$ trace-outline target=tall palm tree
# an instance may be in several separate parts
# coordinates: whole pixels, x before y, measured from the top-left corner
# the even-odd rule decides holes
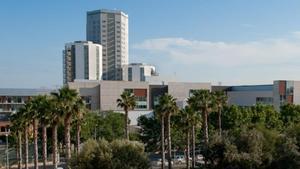
[[[189,98],[188,102],[192,107],[194,110],[198,110],[201,112],[203,129],[204,131],[204,140],[207,147],[209,141],[208,134],[208,116],[212,109],[214,105],[213,98],[211,92],[208,90],[194,90],[192,94],[194,94]]]
[[[11,120],[12,126],[10,127],[12,135],[15,135],[17,138],[17,155],[18,165],[18,169],[21,169],[22,167],[22,132],[24,128],[24,120],[21,113],[16,113],[11,116]]]
[[[83,99],[79,98],[74,106],[74,111],[76,112],[75,116],[77,117],[75,117],[76,123],[76,150],[77,156],[79,152],[80,142],[81,125],[81,124],[83,120],[83,117],[86,112],[86,109],[85,104],[83,100]]]
[[[215,102],[218,114],[218,122],[219,134],[221,137],[222,133],[222,112],[223,108],[227,103],[228,98],[227,97],[223,91],[217,91],[213,93],[214,97],[214,102]]]
[[[66,157],[67,161],[69,161],[71,157],[71,150],[70,135],[71,123],[74,112],[74,106],[79,98],[79,96],[76,90],[71,89],[68,87],[64,87],[60,89],[59,89],[58,93],[55,96],[58,104],[60,108],[59,108],[64,117],[64,130],[66,153]]]
[[[23,132],[24,136],[24,147],[25,145],[24,151],[25,149],[24,161],[25,165],[25,169],[28,169],[29,147],[29,139],[28,139],[30,124],[31,124],[30,119],[31,121],[32,104],[29,102],[30,103],[26,103],[25,106],[19,109],[18,113],[22,120],[24,128]]]
[[[53,104],[48,96],[44,95],[45,96],[37,96],[36,101],[38,105],[37,107],[38,109],[38,118],[41,124],[42,128],[42,152],[43,164],[43,168],[46,169],[47,157],[47,129],[51,120],[52,117],[51,116]]]
[[[52,92],[51,95],[52,96],[50,101],[52,106],[51,111],[52,109],[52,113],[50,115],[51,119],[49,124],[51,125],[52,131],[52,139],[51,137],[52,145],[52,158],[53,168],[56,169],[57,169],[58,165],[58,146],[57,141],[58,143],[57,132],[58,126],[63,116],[62,107],[61,105],[63,105],[60,101],[60,94],[56,92]]]
[[[172,97],[172,96],[168,94],[164,94],[164,95],[160,97],[158,107],[156,108],[156,112],[158,113],[161,120],[162,134],[162,155],[162,159],[164,155],[164,147],[163,149],[164,143],[164,120],[168,121],[167,122],[167,136],[168,154],[168,168],[170,169],[172,168],[171,149],[171,129],[170,125],[171,121],[171,116],[176,113],[178,112],[178,108],[176,104],[176,99]],[[164,161],[162,161],[162,169],[164,166]]]
[[[188,112],[189,112],[189,108],[187,105],[184,109],[180,110],[179,114],[180,120],[179,125],[183,130],[186,134],[185,140],[186,138],[186,168],[189,169],[190,169],[190,161],[189,163],[190,155],[190,129],[189,116],[190,116]]]
[[[120,96],[122,98],[117,99],[117,106],[123,108],[123,109],[125,113],[125,118],[124,116],[125,120],[124,118],[125,124],[124,128],[125,130],[125,137],[128,141],[129,139],[129,134],[128,127],[129,123],[128,118],[128,113],[131,109],[132,111],[136,105],[136,101],[135,97],[132,93],[128,91],[124,91]]]
[[[31,118],[31,122],[33,127],[33,131],[34,149],[34,169],[38,169],[39,165],[38,167],[38,134],[39,118],[38,120],[40,105],[40,96],[37,96],[35,97],[27,103],[25,104],[31,104],[32,106],[32,111],[30,112]]]

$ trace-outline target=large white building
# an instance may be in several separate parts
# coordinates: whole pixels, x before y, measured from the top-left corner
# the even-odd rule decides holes
[[[93,42],[85,41],[76,41],[72,43],[68,43],[65,45],[65,49],[63,52],[63,74],[64,84],[67,84],[68,82],[72,82],[76,79],[97,80],[101,80],[102,78],[102,46],[98,44],[94,44]]]
[[[122,66],[128,64],[128,15],[121,11],[111,10],[96,10],[87,12],[86,36],[87,40],[96,43],[103,45],[103,80],[122,80]]]
[[[147,79],[153,76],[157,76],[158,75],[156,71],[154,66],[142,63],[130,63],[132,64],[122,66],[123,78],[124,81],[136,81],[134,82],[143,81],[147,81]]]

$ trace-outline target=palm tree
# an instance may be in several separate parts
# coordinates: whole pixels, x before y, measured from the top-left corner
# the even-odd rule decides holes
[[[214,97],[214,102],[215,102],[218,114],[218,122],[219,134],[221,137],[222,133],[222,119],[221,119],[223,107],[227,104],[227,99],[228,99],[224,92],[222,91],[217,91],[213,93]]]
[[[27,103],[25,104],[31,104],[32,106],[32,111],[30,112],[31,118],[31,122],[33,127],[33,131],[34,149],[34,169],[38,169],[38,132],[39,118],[38,120],[40,105],[40,96],[37,96],[35,97]]]
[[[212,109],[214,105],[213,98],[211,92],[208,90],[194,90],[192,94],[194,94],[189,98],[188,102],[192,107],[195,110],[199,110],[201,113],[203,125],[204,135],[204,140],[207,147],[209,141],[208,134],[208,116]]]
[[[50,115],[51,119],[49,124],[51,125],[52,131],[52,139],[51,137],[52,143],[52,158],[53,168],[56,169],[57,169],[58,165],[58,148],[57,141],[58,143],[57,132],[58,126],[63,116],[62,108],[61,108],[63,104],[60,101],[60,94],[55,92],[52,92],[51,95],[52,97],[50,101],[52,105],[52,112]]]
[[[128,118],[128,113],[131,109],[132,111],[136,105],[136,101],[135,97],[132,93],[128,91],[124,91],[121,95],[120,97],[122,98],[117,99],[117,106],[123,108],[123,109],[125,113],[125,118],[124,116],[125,123],[125,127],[124,125],[125,131],[125,137],[128,141],[129,140],[128,123],[129,123]]]
[[[29,147],[29,141],[28,137],[29,133],[29,128],[31,123],[30,120],[31,118],[32,104],[28,103],[26,103],[24,107],[20,108],[18,112],[19,115],[22,120],[22,121],[24,128],[23,132],[24,134],[24,139],[25,153],[24,157],[25,169],[28,169]]]
[[[187,105],[184,109],[180,110],[179,115],[180,120],[179,123],[180,123],[179,125],[183,130],[186,134],[186,139],[185,137],[186,141],[186,168],[189,169],[190,167],[190,161],[189,163],[190,155],[190,128],[189,117],[189,113],[188,113],[190,108]]]
[[[11,133],[17,137],[17,155],[18,165],[18,169],[21,169],[22,167],[22,132],[24,128],[23,129],[24,121],[21,113],[16,113],[11,116],[11,120],[12,126],[10,127],[11,131]]]
[[[66,156],[68,162],[71,157],[71,150],[70,135],[71,123],[74,112],[74,106],[79,98],[77,91],[69,88],[70,87],[64,87],[58,90],[60,91],[56,94],[55,95],[57,102],[59,106],[59,110],[63,113],[64,119],[64,123],[65,127],[64,134],[65,138]]]
[[[162,134],[161,138],[162,142],[162,160],[163,158],[162,164],[162,168],[164,168],[164,126],[164,122],[166,119],[167,123],[167,136],[168,154],[168,165],[169,169],[173,168],[172,167],[171,150],[171,129],[170,124],[171,120],[171,116],[177,112],[178,110],[178,108],[176,104],[176,99],[172,97],[172,96],[168,94],[164,94],[164,95],[160,97],[158,107],[156,108],[156,112],[157,112],[161,120]]]
[[[36,101],[38,105],[38,117],[40,121],[42,128],[42,150],[43,164],[43,168],[46,169],[47,157],[47,127],[48,127],[52,117],[51,118],[52,108],[53,106],[51,101],[49,97],[47,96],[37,96]]]
[[[81,99],[78,99],[74,107],[74,111],[76,112],[75,116],[76,115],[75,119],[76,121],[76,150],[77,156],[79,152],[80,142],[81,125],[81,124],[83,120],[83,117],[86,111],[85,103],[84,103],[83,99],[79,98]]]

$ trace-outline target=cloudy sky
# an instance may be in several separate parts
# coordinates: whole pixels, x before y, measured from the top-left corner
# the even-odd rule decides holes
[[[49,1],[29,0],[23,1],[17,0],[1,1],[0,10],[0,87],[42,87],[53,88],[62,84],[62,51],[64,43],[79,40],[85,40],[85,31],[86,11],[98,9],[120,9],[129,15],[129,52],[130,62],[145,62],[156,66],[161,76],[183,81],[211,82],[215,84],[220,82],[225,85],[240,84],[266,84],[278,79],[289,79],[300,80],[300,0],[270,0],[266,1],[258,0],[228,0],[224,1],[216,0],[127,0],[77,0],[53,0]]]

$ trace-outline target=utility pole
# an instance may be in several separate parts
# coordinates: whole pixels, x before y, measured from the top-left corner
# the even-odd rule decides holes
[[[11,168],[9,166],[9,152],[8,148],[9,150],[8,141],[8,137],[9,129],[6,128],[6,135],[5,133],[6,139],[6,169],[7,169]]]

